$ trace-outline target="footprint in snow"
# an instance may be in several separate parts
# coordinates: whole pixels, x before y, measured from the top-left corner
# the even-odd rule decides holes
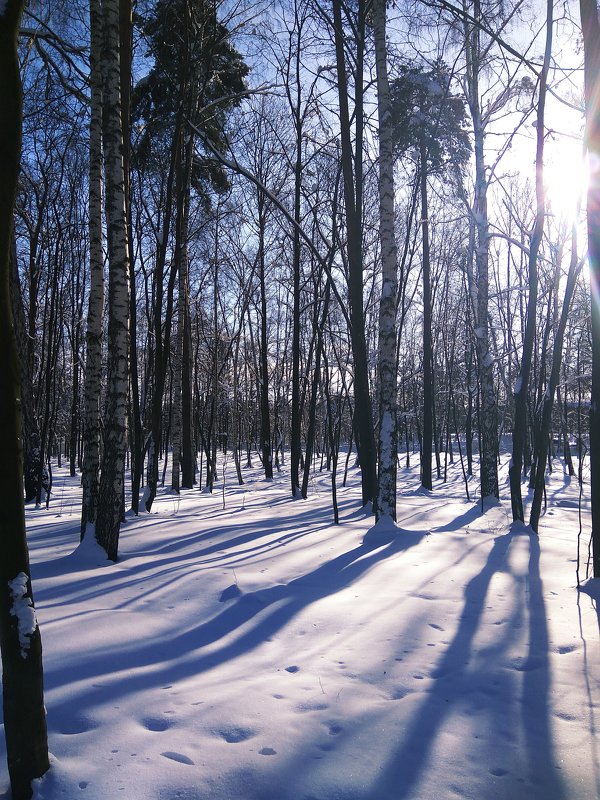
[[[502,777],[508,774],[508,770],[501,768],[497,767],[499,768],[492,768],[489,770],[490,774],[491,774],[496,777]]]
[[[218,731],[218,735],[228,743],[239,743],[254,737],[257,732],[249,728],[237,727],[232,728],[229,728]]]
[[[560,646],[556,648],[556,652],[559,654],[565,654],[570,653],[576,650],[577,649],[577,645],[573,644],[569,644],[569,645]]]
[[[300,668],[296,665],[292,665],[285,668],[285,670],[289,673],[294,674],[298,672]]]
[[[93,730],[97,727],[96,723],[83,717],[76,717],[70,719],[64,720],[59,730],[61,734],[70,735],[75,735],[87,732]]]
[[[263,747],[259,752],[260,755],[268,756],[272,756],[277,754],[277,751],[270,747]]]
[[[544,660],[543,656],[534,656],[526,658],[516,658],[511,665],[516,671],[523,672],[529,672],[540,668],[544,666]]]
[[[195,762],[187,756],[183,754],[176,752],[171,751],[161,752],[161,756],[179,763],[187,765],[194,765]]]
[[[141,723],[147,730],[154,732],[162,732],[168,730],[172,725],[172,721],[168,719],[164,718],[153,717],[149,717],[142,720]]]
[[[558,711],[553,714],[559,719],[563,720],[564,721],[575,721],[576,717],[570,713]]]
[[[445,630],[441,625],[434,623],[429,623],[429,627],[439,631],[443,631]]]
[[[328,708],[328,705],[324,703],[314,702],[309,702],[305,703],[302,703],[295,707],[296,712],[301,713],[324,710]]]

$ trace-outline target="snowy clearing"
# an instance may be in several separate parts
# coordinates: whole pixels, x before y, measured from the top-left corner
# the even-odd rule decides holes
[[[598,588],[592,580],[586,593],[575,590],[579,488],[559,469],[553,473],[539,539],[523,526],[510,526],[507,483],[502,483],[503,501],[486,509],[465,500],[459,466],[452,466],[452,480],[430,493],[419,492],[417,470],[399,470],[399,530],[372,528],[373,520],[357,509],[360,495],[356,470],[339,494],[342,525],[333,526],[328,474],[316,475],[309,501],[291,501],[286,471],[267,484],[256,469],[247,471],[245,486],[235,486],[232,464],[224,495],[220,484],[213,495],[187,490],[179,498],[162,491],[155,505],[156,513],[128,520],[122,528],[119,563],[103,562],[101,551],[86,543],[77,550],[80,488],[63,470],[55,469],[55,493],[49,510],[26,509],[34,591],[44,650],[46,697],[52,770],[35,788],[36,800],[112,800],[123,796],[135,800],[381,800],[467,798],[482,800],[592,800],[600,795],[599,743],[600,683]],[[3,729],[0,725],[0,797],[9,798]],[[584,500],[584,540],[589,536],[589,514]]]

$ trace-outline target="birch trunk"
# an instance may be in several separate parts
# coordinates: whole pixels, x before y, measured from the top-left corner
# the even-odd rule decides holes
[[[481,72],[481,54],[479,21],[481,17],[480,1],[474,0],[472,16],[476,22],[466,24],[467,76],[467,98],[473,125],[475,166],[475,180],[473,206],[473,214],[475,229],[475,287],[471,287],[475,300],[474,306],[476,351],[481,399],[480,429],[481,441],[480,464],[481,496],[499,498],[497,463],[498,459],[497,403],[493,377],[493,358],[490,349],[488,316],[489,300],[489,226],[487,202],[487,182],[484,149],[485,131],[482,116],[479,92],[479,76]]]
[[[396,521],[397,435],[397,420],[396,315],[398,288],[397,265],[397,250],[394,223],[394,160],[393,156],[391,107],[387,65],[386,26],[386,0],[374,0],[373,9],[376,62],[379,139],[379,177],[378,181],[380,221],[379,230],[382,264],[382,286],[379,313],[378,349],[379,393],[379,460],[377,518],[390,517]]]
[[[123,156],[123,131],[121,118],[119,4],[118,0],[103,0],[103,18],[104,30],[102,60],[104,69],[103,82],[103,145],[105,170],[106,222],[109,268],[108,307],[108,344],[107,389],[104,429],[104,440],[95,534],[98,543],[105,549],[110,560],[116,561],[121,521],[124,513],[124,487],[126,440],[126,411],[128,387],[129,319],[129,251],[127,231],[124,167]]]
[[[428,183],[427,151],[423,135],[421,135],[420,148],[421,215],[422,233],[422,249],[423,313],[423,439],[421,451],[421,485],[428,490],[432,490],[433,413],[434,409],[432,335],[432,303],[431,280],[430,245],[428,213]]]
[[[0,184],[0,347],[3,354],[3,366],[0,372],[0,451],[2,455],[0,462],[0,633],[0,650],[2,665],[3,718],[8,766],[13,800],[28,800],[32,795],[31,781],[45,773],[49,766],[45,709],[44,705],[41,637],[35,616],[30,577],[23,502],[23,452],[21,432],[21,400],[20,371],[10,299],[10,250],[12,245],[14,204],[18,177],[21,145],[22,100],[17,51],[17,37],[23,6],[18,0],[9,0],[0,15],[0,166],[3,175]],[[16,612],[16,605],[27,608],[27,619]]]
[[[86,338],[86,363],[84,385],[84,408],[83,433],[84,453],[82,469],[82,497],[81,538],[83,539],[88,525],[94,525],[96,520],[100,450],[100,411],[102,352],[102,328],[104,297],[104,273],[102,235],[102,91],[101,64],[102,12],[100,0],[90,0],[90,24],[91,32],[90,65],[91,109],[89,136],[89,214],[90,282]]]

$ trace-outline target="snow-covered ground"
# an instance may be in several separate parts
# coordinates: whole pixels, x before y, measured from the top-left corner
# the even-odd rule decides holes
[[[592,800],[600,796],[600,668],[598,590],[592,581],[587,594],[575,590],[579,489],[560,469],[553,473],[539,539],[523,526],[510,526],[506,482],[502,503],[485,509],[466,500],[457,464],[447,485],[437,482],[433,493],[420,493],[415,469],[399,471],[399,530],[371,528],[373,521],[357,508],[360,495],[356,470],[339,496],[342,524],[333,525],[328,475],[315,475],[309,501],[291,501],[286,471],[267,484],[256,469],[247,471],[245,486],[237,487],[231,466],[224,494],[220,483],[213,495],[187,490],[179,498],[161,492],[152,514],[129,520],[122,528],[119,563],[104,562],[92,546],[78,547],[79,482],[55,468],[55,493],[49,511],[27,509],[34,589],[43,640],[51,771],[35,788],[36,800],[176,800],[443,800],[450,797],[483,800]],[[3,728],[0,724],[0,797],[9,798]],[[589,513],[584,499],[583,525],[585,545],[589,535]]]

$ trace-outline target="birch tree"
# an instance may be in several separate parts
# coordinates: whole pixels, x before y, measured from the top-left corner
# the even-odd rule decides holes
[[[84,416],[83,425],[84,453],[82,469],[82,490],[81,538],[85,536],[87,525],[95,525],[97,506],[100,448],[100,411],[102,356],[102,328],[104,301],[104,269],[102,235],[102,94],[101,61],[102,13],[100,0],[90,0],[90,117],[89,140],[89,271],[90,279],[86,339],[86,362],[84,385]]]
[[[378,120],[379,134],[379,227],[382,267],[382,285],[379,312],[378,353],[379,387],[379,462],[377,514],[378,518],[389,517],[395,521],[396,514],[397,434],[397,421],[396,314],[398,287],[397,264],[397,250],[394,226],[394,169],[391,101],[387,65],[386,28],[386,0],[374,0],[373,11],[376,63]]]
[[[95,533],[97,541],[105,549],[109,559],[116,562],[121,521],[124,513],[124,488],[126,441],[126,412],[128,388],[130,287],[129,276],[130,263],[126,211],[124,163],[123,158],[123,131],[121,115],[121,97],[119,0],[103,0],[103,90],[102,131],[104,160],[106,223],[109,268],[108,277],[108,344],[107,391],[104,421],[104,446],[102,458]]]
[[[472,210],[472,220],[474,228],[474,254],[475,274],[469,269],[471,294],[473,298],[474,326],[481,403],[480,426],[481,442],[480,465],[481,497],[499,498],[498,471],[498,418],[497,403],[494,385],[494,360],[491,351],[489,325],[489,250],[488,185],[486,173],[484,117],[480,97],[480,81],[484,60],[480,24],[483,18],[480,0],[473,0],[472,19],[465,20],[466,78],[465,83],[466,95],[472,121],[473,129],[475,171]]]

